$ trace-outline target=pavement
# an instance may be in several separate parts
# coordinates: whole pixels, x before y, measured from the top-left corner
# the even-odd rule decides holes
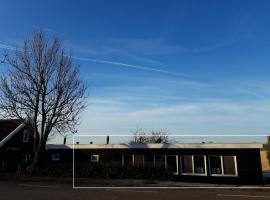
[[[125,188],[108,188],[104,189],[88,188],[81,189],[77,188],[75,190],[70,183],[45,182],[1,181],[0,184],[0,200],[16,200],[20,199],[25,200],[90,200],[116,200],[120,199],[129,200],[164,200],[162,199],[171,200],[169,199],[193,200],[197,199],[204,200],[244,200],[248,199],[257,200],[270,199],[270,188],[264,187],[259,187],[254,189],[243,187],[226,189],[222,188],[180,188],[131,188],[133,187]]]

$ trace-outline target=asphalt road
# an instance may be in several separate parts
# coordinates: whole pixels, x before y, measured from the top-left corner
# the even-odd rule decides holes
[[[197,199],[204,200],[245,200],[249,199],[254,200],[258,199],[259,200],[270,199],[270,189],[74,189],[68,184],[46,183],[39,183],[7,182],[0,182],[0,199],[3,200],[70,200],[110,200],[116,200],[120,199],[129,200],[168,200],[172,199],[191,200]]]

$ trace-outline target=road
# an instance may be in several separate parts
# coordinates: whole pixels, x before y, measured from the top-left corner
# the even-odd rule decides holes
[[[68,184],[46,183],[1,182],[0,183],[0,200],[19,200],[17,199],[25,200],[91,200],[116,200],[120,199],[127,200],[166,200],[174,199],[189,200],[193,200],[197,199],[204,200],[245,200],[249,199],[254,200],[258,199],[259,200],[270,199],[270,189],[74,189]]]

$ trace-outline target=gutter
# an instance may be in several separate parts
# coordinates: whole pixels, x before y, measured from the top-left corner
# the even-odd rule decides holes
[[[1,141],[0,142],[0,148],[7,142],[16,134],[26,125],[22,123],[23,124],[21,124],[8,135]]]

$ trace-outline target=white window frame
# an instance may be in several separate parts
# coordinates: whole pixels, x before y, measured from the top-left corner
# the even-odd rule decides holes
[[[28,143],[30,138],[30,135],[29,130],[25,129],[24,130],[22,138],[22,142],[24,143]]]
[[[237,161],[237,160],[236,156],[224,155],[223,156],[219,155],[210,155],[208,156],[209,168],[210,176],[215,176],[230,177],[238,177]],[[234,164],[235,170],[235,174],[224,174],[224,168],[223,161],[223,157],[226,157],[224,156],[229,156],[234,158]],[[221,166],[221,174],[217,174],[211,173],[211,166],[210,157],[218,157],[220,158]]]
[[[183,155],[181,156],[180,157],[180,161],[181,171],[181,175],[185,175],[198,176],[207,176],[207,171],[206,156],[204,155]],[[204,159],[204,169],[205,173],[195,173],[194,160],[194,156],[202,156]],[[184,157],[185,156],[191,156],[192,162],[192,173],[187,173],[183,172],[183,166],[182,168],[183,161],[182,157]]]
[[[167,164],[168,166],[167,161],[167,157],[175,157],[176,159],[176,172],[173,172],[173,175],[179,175],[179,168],[178,161],[179,163],[178,159],[178,155],[165,155],[165,169],[167,169]]]
[[[90,156],[90,162],[93,163],[98,163],[99,161],[99,155],[98,154],[94,154]],[[95,158],[95,159],[94,160],[94,158]]]
[[[60,153],[52,153],[51,160],[54,161],[59,161],[60,159]]]

